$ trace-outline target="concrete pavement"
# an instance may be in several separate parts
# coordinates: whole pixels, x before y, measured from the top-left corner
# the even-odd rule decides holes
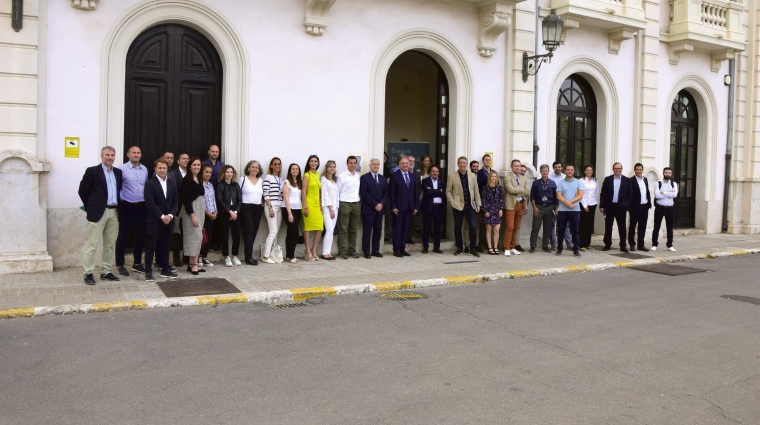
[[[618,250],[606,252],[591,250],[576,258],[566,251],[561,257],[540,252],[509,257],[482,255],[479,259],[466,254],[454,257],[452,250],[441,254],[414,252],[412,257],[400,259],[393,257],[310,262],[295,264],[262,264],[255,266],[224,267],[216,256],[216,267],[210,267],[198,278],[223,277],[240,289],[244,295],[210,297],[166,298],[153,282],[145,282],[142,276],[134,273],[117,283],[99,281],[94,287],[82,283],[81,268],[58,270],[50,274],[0,275],[0,317],[19,317],[58,314],[236,302],[277,303],[299,301],[312,296],[338,295],[413,287],[447,285],[485,280],[590,271],[630,265],[629,261],[613,256]],[[657,252],[642,253],[652,258],[638,262],[690,260],[718,253],[722,255],[753,252],[760,248],[760,235],[677,235],[674,242],[679,252],[669,252],[662,246]],[[180,271],[181,278],[193,278],[188,272]],[[600,237],[596,236],[593,243],[601,245]]]

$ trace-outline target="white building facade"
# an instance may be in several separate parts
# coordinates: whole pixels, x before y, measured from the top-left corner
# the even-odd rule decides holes
[[[459,0],[6,0],[0,4],[0,186],[4,201],[0,207],[0,273],[44,271],[81,264],[87,223],[76,191],[85,168],[97,164],[101,147],[114,146],[123,163],[125,150],[134,143],[142,146],[146,166],[165,150],[204,157],[209,144],[221,145],[222,160],[240,169],[250,158],[267,164],[272,157],[303,166],[309,154],[337,161],[341,172],[348,154],[360,154],[365,172],[370,160],[405,143],[421,143],[436,164],[451,172],[458,156],[479,159],[486,151],[493,154],[495,168],[505,170],[513,157],[535,166],[557,160],[595,165],[598,176],[610,174],[613,162],[621,162],[627,174],[641,161],[651,182],[658,180],[664,166],[676,165],[683,196],[679,225],[709,232],[760,233],[760,131],[757,33],[757,6],[753,1],[693,0],[656,1],[624,0]],[[536,52],[536,29],[552,8],[565,20],[564,42],[536,76],[522,82],[522,55]],[[64,142],[78,141],[78,156],[65,148]],[[538,151],[534,162],[534,116]],[[728,165],[729,193],[724,190]]]

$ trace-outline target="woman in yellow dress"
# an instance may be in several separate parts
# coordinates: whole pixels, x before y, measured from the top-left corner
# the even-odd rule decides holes
[[[305,168],[305,172],[302,179],[302,212],[304,224],[304,229],[305,259],[308,261],[318,261],[318,256],[316,250],[324,228],[322,211],[321,210],[321,188],[320,177],[317,171],[320,164],[319,158],[315,155],[311,155],[308,159]],[[313,243],[309,243],[313,232]]]

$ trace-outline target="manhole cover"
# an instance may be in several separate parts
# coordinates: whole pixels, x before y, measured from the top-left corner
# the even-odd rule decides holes
[[[423,295],[418,293],[412,293],[406,292],[408,293],[387,293],[381,294],[381,298],[395,300],[415,300],[423,298]]]
[[[667,275],[670,276],[676,276],[697,273],[712,271],[710,270],[700,269],[669,264],[663,263],[658,264],[634,266],[630,267],[632,269],[649,272]]]
[[[310,304],[304,303],[290,303],[288,304],[280,304],[276,305],[277,308],[284,309],[293,308],[307,306]]]
[[[224,278],[207,278],[205,279],[187,279],[169,280],[155,283],[167,297],[179,297],[194,296],[213,295],[241,293],[241,291]]]
[[[721,295],[722,298],[744,302],[756,305],[760,305],[760,298],[756,298],[752,297],[736,295]]]
[[[651,256],[650,256],[639,254],[629,252],[627,253],[610,254],[613,256],[629,259],[642,259],[651,258]]]

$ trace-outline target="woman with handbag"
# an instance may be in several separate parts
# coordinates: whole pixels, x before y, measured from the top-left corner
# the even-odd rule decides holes
[[[335,260],[336,258],[331,253],[334,232],[337,221],[339,204],[338,193],[336,170],[336,162],[332,160],[327,161],[321,177],[321,201],[325,232],[323,241],[322,254],[322,258],[326,260]]]
[[[264,201],[267,207],[265,215],[269,232],[263,249],[261,262],[272,264],[278,262],[272,256],[272,252],[275,248],[277,236],[282,222],[282,217],[281,210],[283,199],[283,180],[281,177],[281,172],[282,164],[280,158],[275,157],[270,161],[268,174],[264,180],[263,185]]]
[[[236,173],[234,167],[230,165],[224,165],[219,172],[217,189],[216,194],[217,205],[219,212],[221,252],[224,257],[225,265],[228,267],[242,265],[237,256],[239,252],[240,238],[240,227],[238,217],[238,213],[242,203],[242,196],[240,188],[236,182]],[[230,258],[229,240],[230,232],[232,236],[232,258]]]
[[[295,256],[295,249],[298,241],[298,237],[301,219],[302,206],[301,197],[301,169],[297,164],[293,163],[289,167],[285,184],[283,190],[283,201],[287,214],[286,257],[284,261],[292,263],[298,263],[299,261]]]
[[[189,171],[184,178],[181,187],[180,199],[183,207],[180,214],[182,219],[183,233],[183,248],[185,253],[189,258],[188,271],[197,276],[199,272],[205,272],[205,270],[199,267],[198,261],[203,239],[203,231],[205,220],[205,203],[204,196],[205,192],[200,175],[201,165],[201,159],[196,157],[191,160],[188,167]]]
[[[205,215],[203,230],[203,242],[200,255],[199,265],[213,267],[214,265],[209,261],[207,257],[210,245],[208,242],[208,238],[211,234],[214,228],[218,214],[216,199],[215,190],[210,181],[211,176],[213,172],[213,167],[209,164],[202,164],[200,173],[202,178],[202,182],[204,189]]]
[[[263,185],[260,178],[262,174],[261,166],[258,160],[250,160],[247,164],[244,172],[245,176],[241,177],[238,182],[241,189],[242,201],[242,205],[240,211],[240,217],[244,240],[245,263],[249,265],[258,265],[258,261],[253,256],[253,248],[256,235],[258,231],[263,211]]]

